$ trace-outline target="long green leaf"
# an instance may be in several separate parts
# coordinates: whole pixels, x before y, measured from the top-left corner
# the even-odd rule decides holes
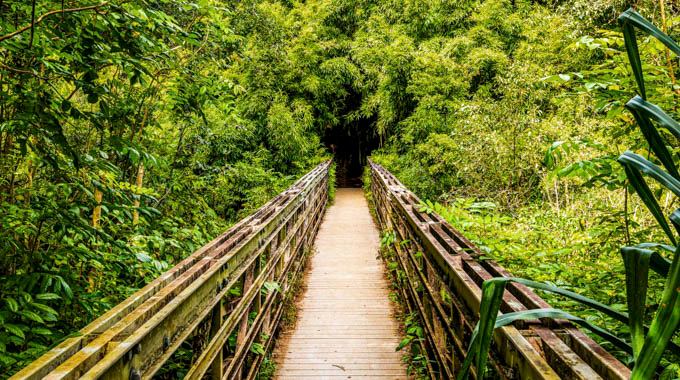
[[[507,282],[516,282],[533,288],[551,292],[565,296],[604,313],[615,319],[624,323],[629,323],[628,314],[622,313],[599,302],[570,291],[546,284],[525,279],[504,277],[499,277],[484,281],[482,288],[482,298],[480,306],[480,320],[473,332],[466,357],[456,380],[468,379],[471,362],[476,359],[476,367],[479,374],[483,373],[488,355],[493,331],[497,326],[493,327],[497,316]],[[632,352],[630,347],[623,343],[623,347]],[[514,313],[500,315],[499,319],[507,315],[513,315]],[[618,345],[623,341],[613,342]],[[572,320],[578,317],[570,316]]]
[[[613,344],[620,349],[630,354],[632,350],[631,346],[610,332],[593,324],[581,318],[564,311],[557,309],[548,308],[546,309],[533,309],[500,315],[495,323],[495,328],[505,326],[518,320],[528,320],[544,318],[567,319],[580,325]]]
[[[619,22],[622,26],[627,54],[642,98],[647,99],[638,47],[635,30],[636,27],[656,38],[660,41],[676,54],[680,55],[680,47],[668,36],[631,8],[618,17]]]
[[[503,295],[507,281],[504,279],[497,280],[491,279],[484,282],[482,288],[483,294],[480,306],[480,324],[479,335],[480,339],[477,357],[476,366],[479,376],[483,375],[486,366],[487,354],[491,343],[491,339],[494,327],[492,322],[498,315]]]
[[[543,283],[519,278],[504,278],[503,281],[509,281],[519,283],[532,288],[550,292],[570,298],[582,304],[601,312],[618,321],[627,324],[632,324],[628,314],[620,312],[608,306],[590,298],[581,295],[571,291]],[[665,266],[666,274],[671,263],[656,252],[649,250],[644,250],[650,253],[650,261],[643,277],[646,282],[649,266],[654,267],[655,260],[658,261],[656,265],[662,268]],[[680,355],[680,346],[671,342],[667,348],[676,355]],[[639,319],[640,327],[643,332],[650,330],[647,326],[643,325],[643,320]],[[643,312],[645,304],[645,296],[640,296],[637,301],[642,300],[641,305]],[[634,250],[642,248],[638,246],[625,249]],[[650,246],[657,246],[658,244],[646,243]],[[665,245],[666,248],[672,248],[671,246]],[[648,288],[645,284],[644,289]],[[641,336],[644,338],[644,332]]]
[[[640,171],[650,176],[658,181],[669,190],[673,192],[676,196],[680,197],[680,181],[661,169],[656,165],[646,159],[642,156],[626,150],[623,155],[619,157],[618,162],[630,165],[636,168]]]
[[[622,22],[622,26],[626,50],[632,70],[642,98],[646,100],[646,92],[643,75],[636,38],[635,28],[630,24],[626,22],[623,22],[621,16],[618,21]]]
[[[632,25],[638,28],[657,39],[677,55],[680,55],[680,46],[673,40],[654,25],[647,20],[632,8],[630,8],[621,15],[619,17],[619,21]]]
[[[507,280],[525,285],[532,288],[550,292],[564,296],[572,299],[601,312],[623,323],[628,323],[629,319],[627,314],[618,311],[606,305],[592,299],[564,289],[543,283],[519,278],[507,278]]]
[[[665,143],[652,123],[647,114],[638,107],[641,103],[634,99],[638,99],[643,102],[648,103],[637,96],[630,101],[625,105],[633,115],[637,122],[645,138],[648,142],[650,147],[654,152],[668,172],[677,179],[680,179],[676,166],[669,151],[668,150]]]
[[[650,264],[651,269],[660,275],[666,277],[670,269],[671,261],[662,256],[658,252],[654,252],[651,257]],[[675,247],[666,244],[652,243],[642,243],[635,246],[635,247],[640,248],[661,248],[667,251],[671,252],[675,252]]]
[[[617,161],[623,165],[628,180],[659,224],[674,245],[676,243],[675,238],[665,217],[659,205],[641,174],[639,168],[627,159],[623,160],[626,154],[631,152],[625,152]]]
[[[631,379],[636,380],[648,379],[652,378],[667,346],[677,329],[680,322],[680,250],[676,250],[666,281],[664,291],[660,305],[645,340],[642,348],[636,360]]]
[[[669,219],[671,222],[676,231],[680,234],[680,209],[676,209],[670,216],[669,214]]]
[[[654,104],[645,100],[638,96],[636,96],[626,103],[626,107],[630,110],[632,109],[636,110],[649,118],[654,120],[669,131],[672,134],[680,141],[680,124],[665,113],[661,108]]]
[[[610,342],[620,349],[632,355],[633,350],[631,346],[610,332],[569,313],[558,309],[546,308],[548,309],[534,309],[504,314],[494,317],[492,321],[485,321],[481,320],[476,326],[473,332],[468,352],[464,364],[456,378],[458,380],[463,380],[468,378],[469,374],[469,367],[473,354],[479,356],[488,356],[488,346],[486,350],[481,350],[478,341],[482,339],[490,340],[494,329],[508,325],[518,320],[528,320],[544,318],[567,319],[576,323],[591,331],[606,340]],[[493,323],[493,329],[485,329],[484,334],[489,334],[485,338],[479,331],[480,323],[489,324]],[[478,368],[479,373],[483,372]],[[503,285],[508,282],[502,282]]]
[[[654,251],[632,247],[622,247],[621,252],[624,262],[626,278],[626,289],[630,331],[634,357],[636,359],[643,345],[645,336],[644,323],[648,285],[648,279],[650,263],[650,259]]]
[[[519,283],[532,288],[550,292],[570,298],[582,304],[590,307],[620,322],[627,324],[631,323],[628,314],[623,313],[597,301],[574,292],[554,286],[539,282],[518,278],[498,278],[498,281],[513,282]],[[651,253],[650,257],[652,268],[655,260],[663,262],[657,266],[663,267],[667,262],[666,273],[670,265],[670,261],[662,257],[656,252],[649,250],[645,250]],[[668,349],[677,355],[680,355],[680,346],[670,342]],[[650,329],[647,326],[641,325],[642,330],[646,332]],[[646,245],[653,246],[658,246],[656,244],[647,243]],[[634,249],[643,248],[638,246],[627,249]],[[665,247],[672,248],[671,246],[665,245]],[[645,273],[648,273],[648,268]],[[642,305],[644,308],[644,301]]]
[[[482,297],[480,305],[480,319],[472,334],[469,348],[462,367],[456,378],[458,380],[468,379],[471,362],[476,358],[476,367],[479,375],[483,374],[485,367],[495,322],[499,311],[502,298],[508,278],[495,278],[484,281],[482,288]]]

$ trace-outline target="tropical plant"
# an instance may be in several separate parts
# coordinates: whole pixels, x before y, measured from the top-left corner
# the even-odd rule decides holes
[[[619,157],[618,162],[623,166],[629,185],[640,197],[671,243],[642,243],[632,247],[622,247],[621,252],[625,266],[628,313],[622,313],[606,305],[563,289],[532,281],[513,278],[495,278],[483,281],[480,319],[472,335],[468,352],[458,378],[467,378],[473,359],[478,370],[484,371],[494,329],[522,319],[545,318],[561,318],[571,320],[612,343],[633,356],[633,366],[631,379],[651,379],[658,371],[658,367],[667,349],[676,355],[680,354],[680,348],[671,341],[680,323],[680,251],[671,224],[680,234],[680,210],[676,210],[668,216],[664,215],[660,205],[644,175],[654,178],[666,190],[680,198],[680,177],[675,161],[658,129],[654,126],[655,122],[680,141],[680,125],[657,106],[647,101],[642,67],[635,32],[637,28],[657,39],[676,54],[680,55],[680,46],[634,10],[630,9],[619,17],[625,40],[626,49],[640,95],[626,103],[626,107],[633,115],[657,163],[653,162],[638,154],[628,151]],[[609,331],[594,325],[565,311],[554,309],[539,309],[498,315],[507,282],[517,282],[540,290],[557,293],[575,300],[630,326],[630,345]],[[650,268],[666,278],[660,305],[653,318],[650,326],[645,325],[646,306],[649,272]],[[672,252],[672,260],[667,259],[653,249]]]

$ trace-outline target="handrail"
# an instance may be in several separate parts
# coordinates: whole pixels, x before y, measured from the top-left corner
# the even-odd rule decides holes
[[[382,229],[393,231],[403,243],[394,245],[396,259],[403,274],[398,285],[409,312],[419,314],[425,331],[425,338],[420,349],[427,355],[431,378],[452,379],[463,362],[472,331],[478,320],[482,281],[494,277],[512,277],[509,273],[493,260],[478,260],[482,255],[478,248],[438,215],[419,211],[420,200],[383,167],[370,161],[371,191],[377,218]],[[501,378],[542,379],[628,379],[631,373],[629,369],[567,320],[533,320],[521,322],[495,330],[490,361]],[[503,313],[550,307],[547,303],[524,285],[511,283],[500,307]]]
[[[198,336],[200,344],[194,349],[198,356],[185,378],[198,379],[207,374],[213,379],[254,378],[263,356],[249,353],[253,343],[261,344],[265,350],[269,350],[284,307],[284,299],[295,279],[301,272],[304,252],[310,249],[324,214],[328,196],[330,161],[319,165],[255,212],[200,249],[155,280],[81,330],[80,335],[66,340],[13,376],[10,380],[57,379],[150,379],[188,338]],[[241,289],[241,297],[228,304],[226,297],[235,288]],[[236,335],[236,347],[232,351],[227,343],[232,333]],[[266,291],[265,282],[281,290]],[[257,314],[251,323],[248,318],[253,312]]]

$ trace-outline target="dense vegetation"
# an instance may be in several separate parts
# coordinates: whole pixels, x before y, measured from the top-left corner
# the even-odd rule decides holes
[[[10,375],[261,204],[330,153],[363,158],[374,148],[373,156],[434,207],[517,276],[555,283],[625,310],[624,271],[618,248],[633,242],[665,240],[663,234],[636,195],[630,194],[623,168],[615,161],[626,148],[645,155],[649,147],[622,106],[636,91],[616,17],[630,5],[658,25],[666,25],[670,36],[679,39],[680,9],[661,0],[543,1],[507,0],[312,0],[176,1],[0,0],[0,300],[0,378]],[[641,40],[648,98],[674,117],[678,110],[678,61],[657,40]],[[613,323],[599,313],[558,297],[550,300],[601,326]],[[653,188],[666,214],[678,206],[668,190]],[[648,308],[657,309],[662,280],[652,277]]]

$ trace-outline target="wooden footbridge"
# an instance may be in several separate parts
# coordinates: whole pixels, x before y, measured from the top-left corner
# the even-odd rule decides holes
[[[185,379],[255,379],[263,362],[273,350],[279,379],[407,379],[406,367],[399,359],[406,351],[394,351],[402,338],[394,304],[390,299],[385,267],[377,261],[378,233],[369,216],[368,205],[359,189],[339,190],[335,204],[327,212],[329,163],[322,163],[288,189],[85,328],[77,336],[67,339],[11,379],[123,379],[176,378],[162,372],[163,365],[180,359],[173,356],[182,345],[191,347],[192,359],[186,363]],[[453,379],[461,365],[479,309],[482,282],[487,278],[510,275],[493,260],[477,260],[479,250],[438,215],[418,212],[419,199],[382,167],[370,162],[372,199],[378,226],[397,235],[396,254],[401,313],[416,316],[423,330],[422,339],[414,340],[412,349],[425,356],[430,379]],[[568,321],[546,319],[520,322],[496,330],[490,358],[492,377],[506,379],[627,379],[631,373],[626,367]],[[523,285],[509,285],[501,309],[503,313],[549,306],[539,297]],[[304,273],[304,262],[311,255],[305,290],[298,301],[298,318],[295,329],[280,333],[280,320],[292,301],[296,282]]]

